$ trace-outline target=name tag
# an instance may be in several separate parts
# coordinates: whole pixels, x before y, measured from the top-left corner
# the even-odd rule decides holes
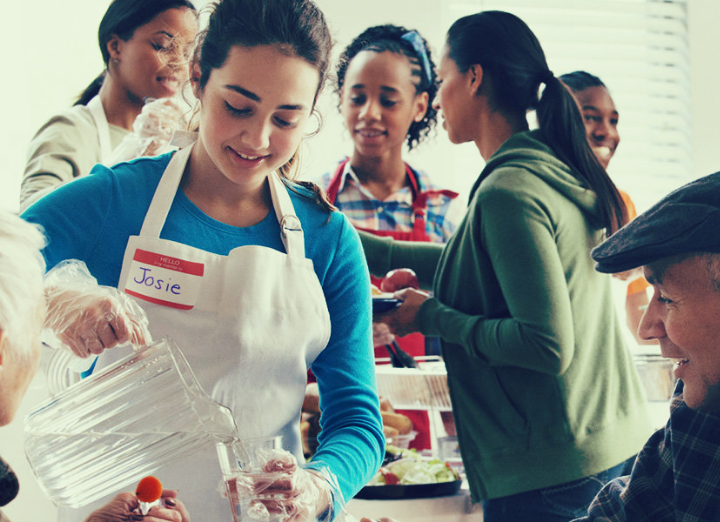
[[[192,309],[196,303],[202,283],[202,277],[204,273],[204,264],[180,259],[143,250],[137,249],[134,254],[125,288],[126,293],[140,299],[161,305],[184,310]]]

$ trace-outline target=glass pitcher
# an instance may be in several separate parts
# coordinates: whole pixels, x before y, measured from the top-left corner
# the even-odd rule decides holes
[[[45,493],[56,505],[77,508],[137,482],[142,478],[210,444],[231,445],[237,440],[237,428],[230,410],[211,399],[201,387],[182,353],[170,338],[163,338],[96,372],[88,378],[75,382],[71,379],[53,379],[61,389],[26,418],[25,425],[25,451],[32,470]]]

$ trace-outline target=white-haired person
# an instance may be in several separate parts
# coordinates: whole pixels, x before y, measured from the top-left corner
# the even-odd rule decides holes
[[[45,240],[39,228],[6,211],[0,211],[0,426],[5,426],[12,421],[31,381],[37,370],[40,356],[40,336],[45,316],[45,306],[43,277],[45,270],[45,263],[39,251],[45,246]],[[118,520],[143,520],[147,522],[171,521],[176,522],[189,522],[189,516],[182,503],[176,499],[176,491],[164,490],[164,506],[153,507],[144,518],[137,510],[140,502],[133,493],[119,493],[107,504],[89,515],[84,522],[110,522]],[[6,505],[16,497],[19,487],[17,478],[8,464],[0,457],[0,506]],[[9,521],[0,510],[0,522]]]

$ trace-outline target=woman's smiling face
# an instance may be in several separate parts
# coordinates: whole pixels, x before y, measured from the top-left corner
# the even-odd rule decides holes
[[[612,98],[606,88],[602,86],[593,86],[574,93],[575,98],[582,114],[588,141],[594,153],[602,166],[606,169],[619,144],[620,138],[617,127],[619,119],[619,115]]]
[[[222,67],[212,71],[206,84],[197,94],[201,104],[199,133],[205,150],[217,169],[231,182],[241,184],[253,179],[257,181],[287,163],[297,150],[303,136],[306,123],[312,111],[320,78],[318,71],[306,61],[273,45],[250,47],[237,45],[232,47]]]
[[[370,157],[379,157],[391,151],[402,151],[411,123],[422,120],[426,112],[428,104],[427,93],[417,93],[418,76],[413,76],[410,61],[404,54],[385,51],[379,53],[374,51],[362,51],[352,59],[347,69],[341,95],[340,109],[355,144],[355,153]]]
[[[108,43],[108,50],[112,59],[118,59],[117,66],[112,67],[113,74],[131,99],[141,101],[146,97],[162,98],[174,96],[187,80],[189,58],[197,31],[196,13],[188,8],[172,8],[160,13],[148,23],[137,28],[130,39],[122,40],[116,36]]]

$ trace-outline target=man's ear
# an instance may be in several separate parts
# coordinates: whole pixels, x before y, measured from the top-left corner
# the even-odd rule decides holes
[[[483,67],[479,64],[475,64],[470,66],[468,70],[468,75],[469,87],[472,95],[477,95],[480,88],[483,82],[484,74]]]
[[[123,41],[118,36],[113,34],[110,39],[107,43],[106,46],[109,56],[111,60],[119,60],[122,49],[122,45]]]

